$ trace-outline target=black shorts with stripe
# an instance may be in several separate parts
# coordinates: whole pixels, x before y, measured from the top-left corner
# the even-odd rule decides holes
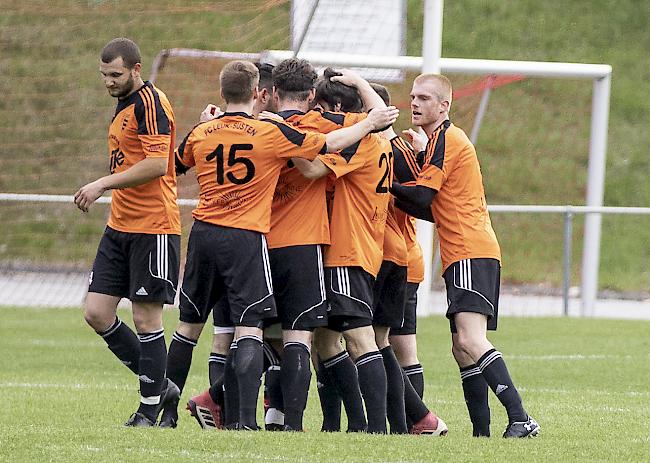
[[[419,284],[417,283],[408,282],[406,288],[406,300],[402,322],[398,328],[391,328],[390,335],[411,335],[416,334],[417,328],[417,293]]]
[[[151,234],[120,232],[107,226],[100,242],[89,280],[89,291],[129,299],[133,302],[156,302],[174,304],[178,282],[180,253],[180,236],[168,234]]]
[[[263,234],[258,232],[215,225],[196,220],[193,225],[189,238],[187,256],[183,281],[180,292],[180,320],[189,323],[205,323],[210,313],[214,309],[221,312],[215,315],[215,325],[220,326],[230,326],[218,322],[230,320],[234,325],[261,327],[264,319],[276,316],[276,312],[266,239]]]
[[[310,331],[317,327],[327,325],[327,309],[322,252],[320,245],[298,245],[269,250],[270,261],[274,292],[278,314],[283,330],[301,330]]]
[[[326,291],[328,307],[328,328],[337,331],[343,331],[363,326],[371,326],[373,318],[373,291],[375,278],[360,267],[325,267],[325,275]]]
[[[447,289],[448,309],[446,315],[450,322],[451,332],[456,333],[456,327],[454,321],[454,314],[461,312],[472,312],[484,314],[487,318],[487,330],[496,330],[498,317],[498,306],[500,283],[500,263],[497,259],[485,258],[473,258],[459,261],[452,264],[446,269],[443,275]]]
[[[385,260],[382,263],[374,285],[373,299],[374,305],[373,325],[385,327],[396,328],[400,327],[403,323],[406,297],[407,275],[407,267],[398,265],[394,262]]]

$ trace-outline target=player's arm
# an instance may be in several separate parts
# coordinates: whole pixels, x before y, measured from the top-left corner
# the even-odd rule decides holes
[[[84,212],[88,212],[89,208],[105,191],[113,189],[124,189],[142,184],[161,176],[165,175],[167,168],[168,157],[149,157],[140,161],[125,171],[108,175],[100,178],[80,188],[75,194],[74,201],[78,208]]]
[[[437,191],[421,185],[409,186],[402,185],[394,181],[389,191],[396,197],[395,204],[401,210],[414,217],[431,222],[435,222],[434,221],[431,211],[431,204]]]

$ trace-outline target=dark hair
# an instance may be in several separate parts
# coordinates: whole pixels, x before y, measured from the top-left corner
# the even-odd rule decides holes
[[[332,82],[330,78],[341,74],[330,68],[326,68],[321,79],[316,83],[316,96],[315,101],[321,101],[325,102],[333,109],[338,103],[342,112],[361,112],[363,109],[363,102],[356,88],[350,87],[337,82]]]
[[[253,92],[259,81],[259,72],[257,68],[253,63],[246,61],[231,61],[225,65],[220,74],[220,85],[223,96],[227,103],[245,103],[251,100],[253,96]]]
[[[136,43],[127,38],[115,38],[105,45],[101,52],[101,60],[105,63],[109,63],[120,57],[122,57],[125,67],[132,70],[136,63],[141,63],[141,53]]]
[[[305,101],[313,88],[318,77],[312,65],[307,60],[301,59],[292,58],[282,61],[273,71],[273,83],[280,99],[290,99],[296,101]]]
[[[391,105],[390,104],[390,96],[388,91],[386,87],[380,84],[376,83],[370,83],[370,85],[375,92],[379,95],[387,106]]]
[[[272,90],[273,82],[272,78],[272,74],[274,70],[274,65],[267,63],[260,63],[256,62],[255,65],[257,67],[259,74],[259,81],[258,86],[260,90],[263,88],[267,89],[270,93]]]

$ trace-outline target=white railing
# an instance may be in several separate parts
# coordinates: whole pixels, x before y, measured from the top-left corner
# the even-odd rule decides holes
[[[562,214],[564,218],[563,249],[563,299],[564,313],[568,314],[571,263],[573,231],[573,219],[576,214],[599,214],[650,215],[650,207],[612,207],[542,205],[491,205],[488,210],[492,213],[527,213]],[[73,196],[63,195],[24,194],[0,193],[0,202],[36,202],[73,203]],[[197,203],[197,199],[179,199],[178,204],[183,207],[194,207]],[[110,196],[102,196],[96,202],[102,204],[107,204],[111,202]],[[585,310],[584,303],[582,309],[582,316],[590,316],[594,314]]]

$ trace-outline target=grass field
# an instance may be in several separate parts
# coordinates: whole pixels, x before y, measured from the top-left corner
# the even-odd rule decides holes
[[[650,418],[650,323],[605,320],[504,318],[492,339],[503,352],[529,411],[542,425],[542,435],[535,440],[505,441],[499,437],[506,421],[498,402],[491,400],[493,438],[477,440],[469,437],[471,433],[456,368],[449,353],[448,328],[442,317],[422,319],[419,325],[420,359],[426,370],[425,400],[449,424],[450,432],[446,438],[328,434],[318,432],[320,415],[313,383],[305,422],[307,430],[305,434],[216,432],[202,431],[188,415],[183,414],[177,430],[125,429],[121,425],[135,408],[138,398],[136,379],[113,358],[100,339],[83,322],[80,311],[68,309],[49,310],[0,308],[0,387],[4,404],[0,429],[0,462],[115,462],[119,461],[158,462],[210,461],[365,462],[501,461],[601,462],[646,461],[650,458],[650,439],[647,424]],[[206,387],[209,338],[206,334],[195,351],[194,362],[182,401]],[[167,311],[165,321],[167,338],[174,328],[177,312]],[[128,311],[122,311],[120,317],[129,319]]]

